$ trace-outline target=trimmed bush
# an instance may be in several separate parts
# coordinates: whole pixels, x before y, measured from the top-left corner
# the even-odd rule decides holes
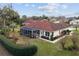
[[[2,35],[0,35],[0,41],[5,48],[12,54],[16,56],[30,56],[34,55],[37,51],[37,47],[33,45],[25,47],[20,46],[16,44],[15,44],[11,41]]]

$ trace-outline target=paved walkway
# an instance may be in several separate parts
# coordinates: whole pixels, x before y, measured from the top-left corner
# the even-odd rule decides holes
[[[0,56],[11,56],[11,55],[1,44],[0,42]]]
[[[48,39],[39,38],[41,39],[48,42],[53,43],[55,43],[64,38],[66,35],[65,35],[61,37],[57,39],[55,39],[54,41],[46,40]]]

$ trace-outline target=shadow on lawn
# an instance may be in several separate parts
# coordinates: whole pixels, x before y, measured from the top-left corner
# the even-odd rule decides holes
[[[74,46],[72,46],[70,47],[64,48],[64,50],[73,51],[79,51],[79,48]]]

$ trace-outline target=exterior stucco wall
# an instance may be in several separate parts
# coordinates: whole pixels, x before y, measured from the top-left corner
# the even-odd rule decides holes
[[[71,25],[70,27],[62,29],[55,31],[54,32],[53,38],[54,37],[55,37],[60,35],[60,31],[61,32],[64,30],[68,30],[66,29],[71,30],[73,30],[74,29]]]
[[[73,27],[71,25],[70,27],[58,30],[53,32],[53,38],[54,37],[59,36],[62,31],[65,30],[70,29],[68,30],[73,30]],[[45,36],[45,32],[46,32],[48,31],[40,30],[40,37],[43,36],[47,37],[49,36]],[[49,38],[50,40],[52,33],[52,32],[48,32],[50,33]]]
[[[59,29],[58,31],[54,31],[53,36],[54,37],[59,36]]]

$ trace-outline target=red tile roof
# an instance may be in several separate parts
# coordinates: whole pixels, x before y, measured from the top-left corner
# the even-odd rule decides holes
[[[38,29],[42,30],[49,31],[49,32],[58,30],[68,27],[70,25],[63,23],[53,23],[46,20],[40,20],[42,21],[38,20],[30,20],[26,21],[23,23],[25,27],[30,28]]]

